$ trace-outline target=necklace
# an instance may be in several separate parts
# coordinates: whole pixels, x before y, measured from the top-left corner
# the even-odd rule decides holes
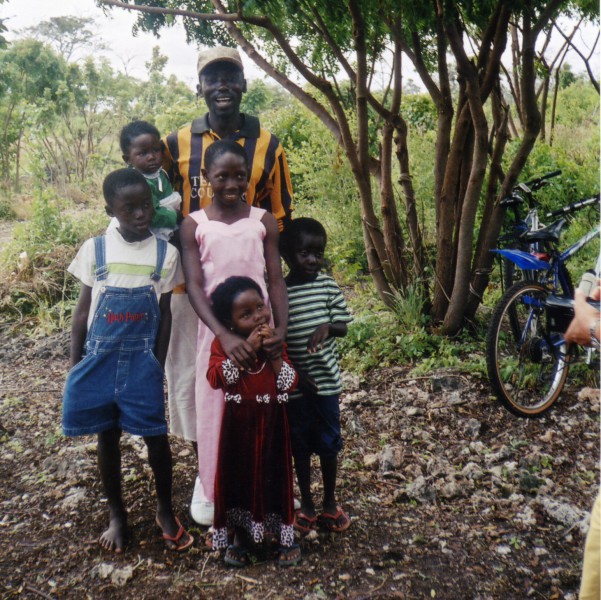
[[[262,371],[266,364],[266,361],[264,361],[258,370],[254,371],[250,370],[247,370],[246,373],[253,375],[258,374]]]

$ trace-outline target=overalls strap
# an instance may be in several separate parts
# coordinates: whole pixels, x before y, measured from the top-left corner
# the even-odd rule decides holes
[[[98,236],[94,238],[96,267],[95,276],[97,280],[105,280],[108,274],[108,268],[106,264],[105,237],[103,236]],[[161,239],[157,239],[157,260],[154,272],[152,273],[151,278],[154,281],[158,281],[161,279],[161,275],[167,250],[167,242]]]
[[[157,238],[157,262],[155,270],[151,276],[152,281],[159,281],[161,278],[161,274],[167,250],[167,243],[165,240]]]
[[[96,280],[103,280],[107,278],[108,273],[108,269],[106,264],[105,241],[105,235],[94,237],[96,267],[95,274]]]

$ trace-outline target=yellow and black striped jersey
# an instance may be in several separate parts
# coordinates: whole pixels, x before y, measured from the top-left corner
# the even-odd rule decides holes
[[[243,114],[243,126],[229,138],[243,146],[247,154],[251,171],[247,193],[248,203],[271,212],[277,220],[281,232],[290,216],[292,209],[292,189],[288,165],[282,145],[274,135],[261,127],[258,118]],[[205,151],[219,136],[211,130],[207,114],[163,138],[165,148],[163,166],[167,172],[174,188],[181,194],[183,201],[182,212],[184,216],[208,205],[211,201],[212,191],[208,182],[202,175]]]

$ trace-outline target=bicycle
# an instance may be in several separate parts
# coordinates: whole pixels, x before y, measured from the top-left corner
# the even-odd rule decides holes
[[[494,310],[486,339],[487,371],[495,394],[507,409],[518,416],[537,417],[549,409],[558,398],[564,386],[568,372],[569,362],[568,350],[563,336],[573,316],[572,303],[574,288],[565,263],[600,234],[600,226],[595,227],[562,253],[557,248],[561,232],[568,221],[563,217],[546,227],[526,233],[521,237],[526,244],[539,244],[545,252],[533,254],[520,250],[504,250],[504,257],[529,274],[529,278],[514,284],[504,294]],[[547,215],[551,217],[571,214],[600,201],[597,196],[574,203]],[[596,273],[600,274],[601,264],[598,260]]]
[[[504,207],[511,218],[511,222],[504,229],[498,240],[499,247],[495,250],[502,262],[500,267],[502,290],[509,288],[515,281],[516,270],[513,262],[504,257],[505,250],[537,251],[537,245],[530,247],[522,238],[525,233],[538,230],[545,226],[539,221],[538,208],[538,202],[534,193],[549,184],[549,180],[562,174],[561,170],[557,170],[524,183],[520,183],[513,187],[511,193],[500,201],[500,206]],[[523,210],[524,204],[529,208],[528,213],[524,215]],[[521,273],[528,276],[527,272]]]

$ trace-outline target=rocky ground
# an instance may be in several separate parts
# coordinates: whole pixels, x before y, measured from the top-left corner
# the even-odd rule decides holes
[[[129,507],[134,540],[125,555],[115,556],[102,551],[95,542],[106,524],[106,507],[96,475],[94,438],[66,439],[60,433],[61,390],[67,366],[67,335],[37,340],[3,334],[0,343],[0,592],[1,598],[300,598],[309,599],[336,598],[553,599],[577,597],[582,550],[590,509],[599,484],[599,392],[568,390],[548,415],[536,421],[512,417],[490,395],[485,382],[444,370],[430,377],[412,378],[404,368],[376,371],[364,383],[349,377],[341,408],[345,442],[339,478],[339,498],[353,519],[351,528],[340,536],[321,531],[301,541],[304,558],[298,567],[279,569],[268,554],[257,552],[253,565],[240,571],[225,567],[219,556],[199,544],[182,556],[166,551],[153,524],[153,485],[141,442],[124,435],[124,491]],[[189,448],[174,439],[175,504],[184,524],[191,525],[186,511],[194,476],[194,458]],[[201,538],[203,531],[192,526],[191,531]]]

